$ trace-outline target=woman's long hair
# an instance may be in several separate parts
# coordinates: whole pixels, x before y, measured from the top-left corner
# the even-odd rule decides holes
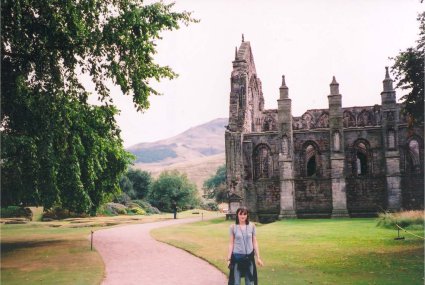
[[[247,214],[246,225],[250,224],[249,223],[249,213],[247,208],[245,207],[241,207],[237,209],[236,214],[236,224],[239,224],[239,219],[238,217],[239,213],[245,214],[245,213]]]

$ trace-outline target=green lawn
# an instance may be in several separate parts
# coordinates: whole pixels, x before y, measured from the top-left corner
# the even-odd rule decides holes
[[[1,225],[1,284],[15,285],[26,284],[100,284],[104,270],[103,262],[97,251],[90,251],[90,242],[88,238],[91,230],[97,228],[80,227],[82,228],[60,227],[50,227],[49,224],[35,223],[20,225]]]
[[[91,251],[89,238],[91,230],[95,231],[105,227],[131,223],[144,223],[172,219],[172,214],[167,213],[159,215],[143,216],[123,216],[67,219],[63,221],[41,222],[30,222],[26,224],[0,224],[1,258],[1,277],[0,284],[16,285],[27,284],[55,284],[68,284],[72,285],[81,284],[93,285],[98,284],[102,281],[104,272],[104,265],[100,256],[95,250]],[[199,210],[192,210],[178,213],[178,218],[199,217],[216,217],[220,214]],[[36,212],[35,220],[39,220],[41,213]]]
[[[286,220],[264,225],[257,225],[257,232],[262,258],[265,263],[264,267],[259,269],[260,285],[275,284],[380,284],[384,285],[397,284],[409,285],[424,284],[424,241],[404,233],[405,240],[393,240],[398,235],[395,230],[385,229],[376,227],[377,219],[339,219],[305,220]],[[227,274],[226,262],[228,239],[228,228],[231,222],[220,219],[154,230],[152,234],[155,238],[184,249],[203,258]],[[423,230],[415,230],[415,234],[423,236]]]

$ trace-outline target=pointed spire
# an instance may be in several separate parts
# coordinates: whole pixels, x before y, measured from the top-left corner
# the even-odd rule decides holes
[[[235,60],[237,60],[237,52],[238,54],[237,45],[235,48]]]
[[[280,89],[279,87],[280,95],[280,99],[285,99],[289,97],[288,94],[289,96],[289,91],[288,91],[289,89],[286,84],[285,80],[285,76],[283,74],[282,77],[282,83]]]
[[[244,42],[244,34],[242,34],[242,42]]]
[[[285,78],[284,74],[283,76],[282,74],[282,83],[280,88],[288,88],[286,85]]]
[[[387,65],[385,68],[386,70],[385,79],[390,79],[389,72],[389,68]]]
[[[385,67],[386,71],[385,78],[383,81],[383,91],[385,92],[389,91],[393,91],[393,80],[390,78],[389,71],[388,67]]]
[[[330,95],[340,95],[339,92],[339,84],[336,80],[335,76],[334,75],[331,83],[330,86]]]

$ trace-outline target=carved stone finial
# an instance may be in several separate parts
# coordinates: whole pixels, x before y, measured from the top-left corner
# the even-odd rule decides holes
[[[387,65],[385,68],[386,70],[385,79],[390,79],[389,72],[389,68]]]
[[[383,91],[385,92],[389,91],[393,91],[393,81],[390,77],[389,72],[389,68],[387,67],[385,67],[386,71],[385,78],[383,81]]]
[[[237,49],[237,45],[235,48],[235,61],[237,58],[237,54],[238,50]]]
[[[335,76],[333,76],[333,79],[330,85],[330,95],[339,95],[339,84],[336,80]]]
[[[244,42],[244,34],[242,34],[242,42]]]
[[[280,95],[280,99],[285,99],[289,98],[289,88],[286,86],[285,77],[286,76],[282,75],[282,84],[280,88],[279,89]]]
[[[285,80],[285,76],[283,74],[282,77],[282,81],[281,88],[287,88]]]

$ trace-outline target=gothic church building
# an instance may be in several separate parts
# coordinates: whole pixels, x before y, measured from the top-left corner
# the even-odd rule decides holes
[[[396,94],[387,68],[381,94],[381,105],[341,108],[342,96],[339,92],[339,85],[334,77],[330,85],[329,108],[308,110],[301,117],[294,117],[291,112],[291,101],[284,75],[280,89],[280,97],[277,101],[277,109],[264,110],[264,101],[261,82],[257,75],[250,43],[244,41],[236,52],[231,79],[229,124],[225,133],[227,184],[231,198],[237,197],[242,205],[247,206],[253,217],[265,222],[281,218],[304,217],[356,217],[375,215],[383,210],[396,211],[403,209],[424,209],[424,134],[423,127],[408,127],[406,119],[401,112],[401,105],[396,102]]]

